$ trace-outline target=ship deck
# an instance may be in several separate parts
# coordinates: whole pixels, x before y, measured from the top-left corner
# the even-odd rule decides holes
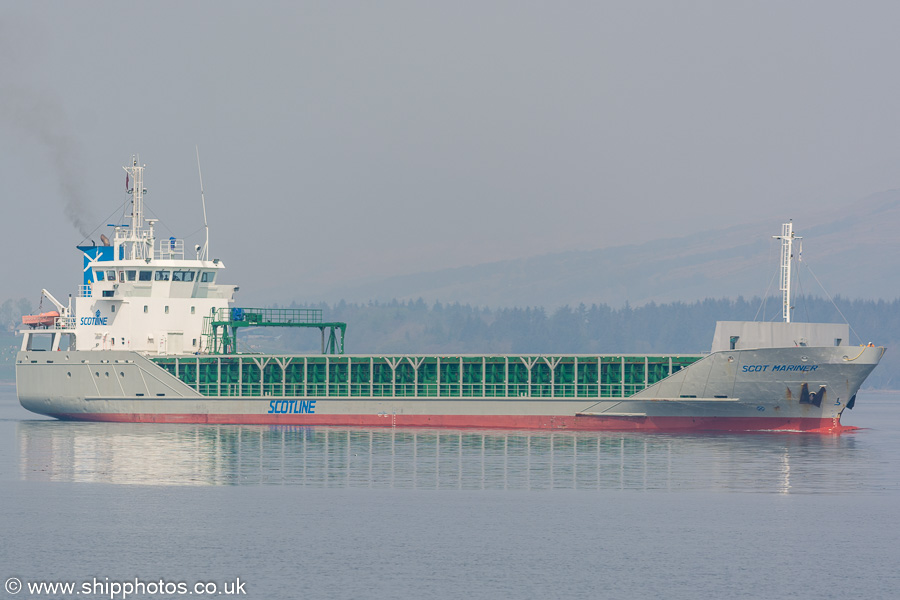
[[[162,356],[150,357],[152,361],[204,396],[220,397],[270,396],[277,397],[359,397],[498,398],[502,397],[581,398],[623,398],[634,394],[699,360],[706,355],[643,355],[459,355],[455,356],[371,355],[312,356],[295,355],[241,354],[237,355]]]

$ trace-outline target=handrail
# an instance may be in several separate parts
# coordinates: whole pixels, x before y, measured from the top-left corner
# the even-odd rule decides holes
[[[76,324],[76,318],[72,317],[60,316],[55,319],[54,328],[57,329],[66,329],[64,330],[74,329]]]
[[[184,239],[179,239],[172,238],[168,239],[163,239],[159,240],[157,257],[161,259],[184,259]]]

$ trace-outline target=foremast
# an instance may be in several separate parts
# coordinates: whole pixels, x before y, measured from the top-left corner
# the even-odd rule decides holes
[[[791,305],[791,265],[793,257],[793,241],[803,239],[794,235],[792,221],[782,224],[782,235],[773,236],[773,238],[782,240],[781,257],[780,288],[779,288],[783,295],[783,319],[785,323],[791,323],[791,311],[793,307]]]

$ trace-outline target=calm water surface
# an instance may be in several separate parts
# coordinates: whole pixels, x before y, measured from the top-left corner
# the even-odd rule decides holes
[[[845,423],[865,428],[844,435],[686,435],[528,432],[68,423],[38,418],[19,407],[12,386],[0,387],[1,580],[14,576],[23,581],[119,581],[216,582],[220,587],[240,577],[249,598],[766,598],[896,598],[899,587],[900,393],[863,393]],[[9,598],[71,598],[75,595],[30,595],[27,590]],[[132,594],[127,597],[179,598],[185,596]],[[110,597],[101,592],[83,597]]]

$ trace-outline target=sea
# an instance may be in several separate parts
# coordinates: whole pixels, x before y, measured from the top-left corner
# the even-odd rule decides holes
[[[0,578],[7,598],[179,598],[210,595],[266,599],[586,598],[695,600],[700,598],[883,599],[900,598],[900,392],[862,392],[843,422],[860,428],[844,434],[698,434],[529,432],[513,431],[83,423],[49,420],[27,412],[18,403],[13,385],[0,385]]]

